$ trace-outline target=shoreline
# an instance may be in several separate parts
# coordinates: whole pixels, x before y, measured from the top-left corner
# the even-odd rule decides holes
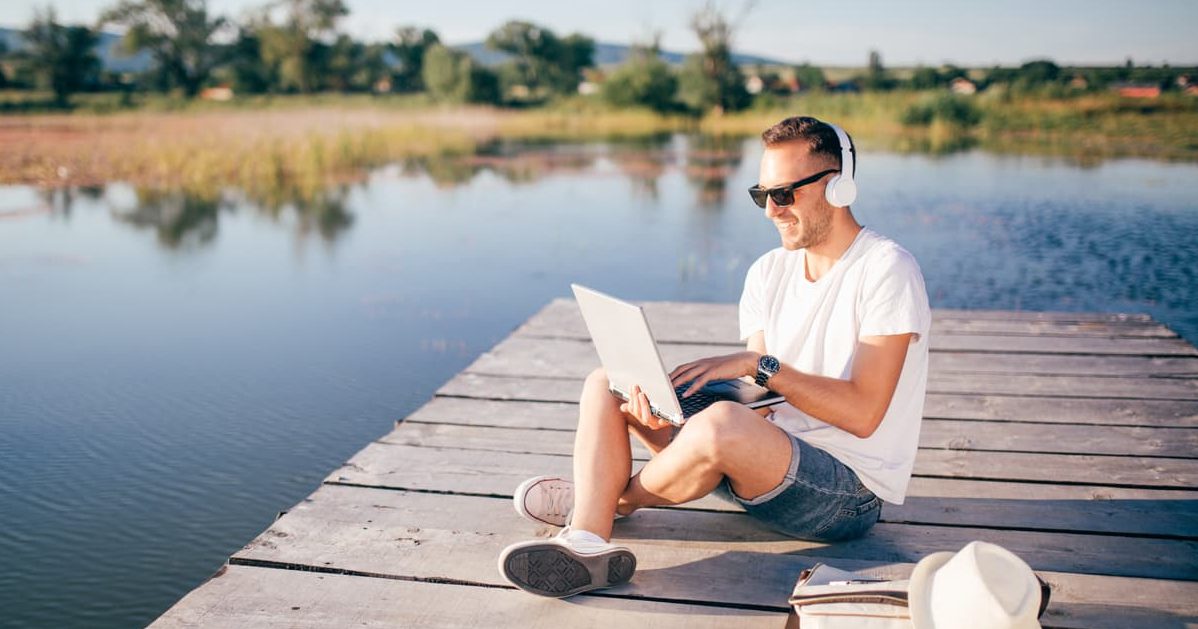
[[[121,181],[152,187],[196,190],[232,186],[251,191],[287,186],[320,187],[394,161],[475,155],[496,141],[559,142],[639,140],[680,133],[749,138],[779,119],[798,112],[839,122],[864,149],[944,155],[975,148],[1000,154],[1054,155],[1093,165],[1107,159],[1135,157],[1180,162],[1198,161],[1198,102],[1173,99],[1147,114],[1118,99],[1081,97],[1069,104],[1045,99],[1011,103],[977,99],[982,123],[965,126],[936,119],[924,126],[903,125],[897,113],[928,95],[905,94],[813,95],[740,113],[699,118],[662,115],[643,110],[612,110],[576,99],[536,109],[418,105],[393,106],[350,98],[343,102],[277,99],[281,106],[206,106],[176,111],[133,110],[114,113],[29,114],[0,116],[0,143],[11,148],[0,154],[0,185],[82,186]]]

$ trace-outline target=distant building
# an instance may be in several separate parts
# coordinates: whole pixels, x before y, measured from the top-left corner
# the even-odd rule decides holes
[[[975,83],[963,77],[957,77],[950,82],[949,88],[952,93],[963,95],[971,95],[977,93],[977,87]]]
[[[1076,74],[1069,82],[1069,87],[1078,90],[1085,90],[1089,88],[1088,82],[1085,77],[1080,74]]]
[[[234,92],[229,86],[217,86],[203,89],[199,94],[200,100],[205,100],[222,102],[231,101],[234,96]]]
[[[598,84],[589,80],[584,80],[579,83],[577,90],[580,95],[588,96],[593,95],[598,93],[600,88]]]
[[[1119,94],[1120,96],[1128,98],[1142,98],[1147,99],[1160,97],[1161,89],[1159,85],[1153,84],[1118,83],[1112,86],[1112,90]]]
[[[388,78],[381,78],[375,82],[372,88],[375,93],[389,93],[392,91],[393,87],[392,81]]]
[[[761,76],[755,74],[748,77],[745,82],[745,88],[748,93],[756,95],[762,92],[765,87],[765,83]]]

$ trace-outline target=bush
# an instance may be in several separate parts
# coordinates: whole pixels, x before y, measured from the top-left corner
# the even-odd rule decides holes
[[[617,107],[644,106],[659,112],[668,111],[674,107],[677,80],[666,63],[655,56],[656,55],[635,55],[613,72],[602,85],[601,94],[605,101]]]
[[[461,103],[467,102],[486,103],[498,102],[498,80],[492,72],[476,64],[469,55],[438,44],[433,46],[426,52],[422,72],[422,79],[430,95],[438,100]]]
[[[900,114],[900,122],[906,126],[929,126],[936,120],[950,125],[965,128],[977,126],[981,121],[982,115],[981,111],[970,99],[950,94],[941,94],[934,97],[909,106]]]

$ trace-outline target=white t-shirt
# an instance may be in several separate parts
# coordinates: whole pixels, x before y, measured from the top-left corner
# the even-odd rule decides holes
[[[890,404],[881,424],[870,437],[863,439],[820,420],[787,403],[774,406],[774,423],[810,444],[825,450],[855,472],[866,487],[888,503],[903,504],[917,449],[926,387],[928,363],[928,337],[931,315],[921,270],[912,255],[894,242],[870,230],[862,228],[852,244],[830,270],[813,283],[806,278],[805,249],[790,251],[780,247],[763,255],[749,269],[739,307],[740,333],[745,341],[757,331],[764,331],[766,351],[784,363],[805,373],[849,380],[855,351],[860,337],[915,333]]]

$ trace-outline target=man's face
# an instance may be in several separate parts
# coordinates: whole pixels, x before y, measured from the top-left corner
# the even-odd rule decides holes
[[[835,174],[829,174],[818,181],[794,190],[794,202],[786,207],[778,207],[771,197],[767,202],[764,215],[773,222],[779,232],[783,247],[788,250],[817,246],[826,240],[831,230],[834,208],[826,201],[825,192],[826,182]],[[835,168],[836,164],[828,164],[826,160],[813,159],[809,154],[809,149],[805,142],[787,142],[766,148],[761,161],[758,184],[764,188],[773,188],[801,180],[828,168]]]

